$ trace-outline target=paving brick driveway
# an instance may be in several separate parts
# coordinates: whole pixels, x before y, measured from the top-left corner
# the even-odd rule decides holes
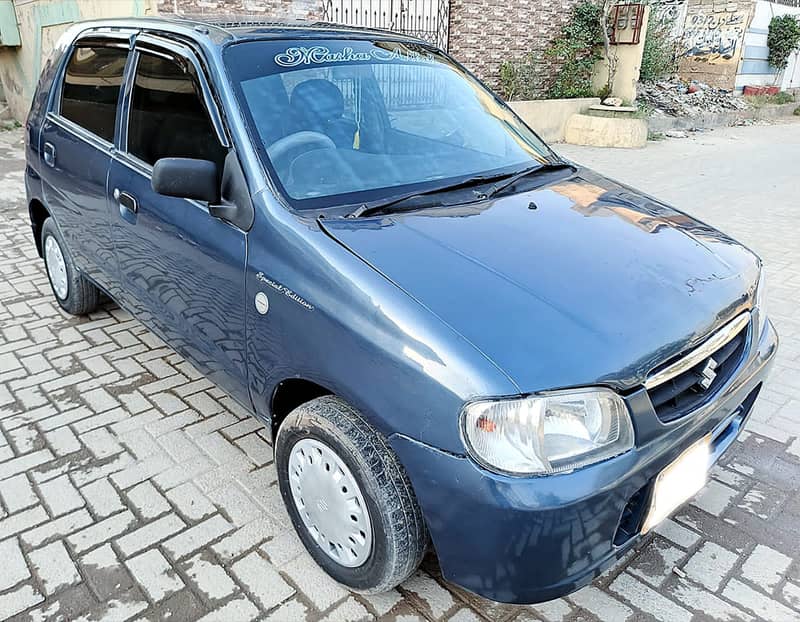
[[[0,554],[0,619],[39,620],[72,619],[269,620],[414,620],[605,620],[800,620],[800,313],[798,309],[800,282],[800,194],[797,183],[800,154],[800,124],[726,130],[652,145],[643,151],[561,149],[565,154],[665,198],[742,239],[765,257],[769,272],[769,307],[783,339],[779,359],[748,428],[700,497],[593,585],[569,597],[534,607],[502,607],[463,593],[440,580],[434,559],[427,559],[422,571],[392,593],[370,598],[352,594],[326,578],[303,551],[281,506],[270,447],[260,426],[128,314],[110,304],[89,318],[69,318],[55,305],[25,222],[20,131],[0,132]]]

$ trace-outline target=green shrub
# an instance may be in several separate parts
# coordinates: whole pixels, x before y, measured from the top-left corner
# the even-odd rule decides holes
[[[592,96],[592,74],[595,63],[602,58],[603,33],[602,28],[602,8],[588,0],[583,0],[573,7],[570,19],[563,27],[559,36],[544,54],[563,62],[549,91],[550,98],[574,98]]]
[[[774,16],[771,20],[769,25],[767,42],[769,51],[768,58],[769,63],[780,71],[786,68],[790,54],[800,45],[800,24],[794,16],[787,14],[780,16]]]
[[[676,41],[671,37],[672,22],[659,22],[652,13],[646,29],[640,73],[640,82],[656,81],[675,73],[677,68],[676,57]]]
[[[520,99],[524,100],[535,99],[537,95],[535,76],[536,76],[536,62],[531,54],[520,60],[506,60],[501,64],[499,74],[500,89],[501,93],[506,100]]]

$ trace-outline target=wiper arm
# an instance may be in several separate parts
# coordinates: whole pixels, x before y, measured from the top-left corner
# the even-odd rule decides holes
[[[505,179],[500,183],[493,186],[483,195],[483,199],[491,198],[509,187],[513,186],[518,181],[527,176],[537,174],[548,171],[552,171],[566,169],[574,169],[573,165],[563,162],[557,162],[548,160],[548,161],[525,169]]]
[[[413,198],[441,193],[508,178],[509,173],[503,174],[473,176],[459,182],[447,184],[423,191],[416,191],[394,196],[389,198],[370,203],[364,203],[346,216],[350,218],[358,218],[388,211],[402,211],[421,208],[417,205],[399,209],[396,205]]]

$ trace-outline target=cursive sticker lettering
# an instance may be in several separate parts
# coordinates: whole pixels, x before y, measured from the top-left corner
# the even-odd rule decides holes
[[[377,48],[366,52],[357,52],[347,46],[337,53],[324,46],[315,46],[313,47],[291,47],[274,56],[275,63],[282,67],[296,67],[301,65],[335,63],[360,62],[372,60],[385,61],[401,60],[423,62],[434,62],[435,60],[431,53],[422,53],[406,49],[398,48],[391,50]]]
[[[314,311],[314,306],[289,288],[266,277],[263,272],[259,272],[255,275],[257,280],[267,285],[281,294],[310,311]]]

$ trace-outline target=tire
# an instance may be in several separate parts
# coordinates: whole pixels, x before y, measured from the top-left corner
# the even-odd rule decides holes
[[[100,290],[84,277],[76,268],[64,241],[52,218],[47,218],[43,224],[41,235],[41,246],[46,270],[54,296],[62,309],[73,315],[85,315],[95,310],[98,306],[100,298]]]
[[[428,545],[428,532],[409,480],[400,462],[383,437],[363,419],[357,411],[335,396],[322,396],[300,406],[288,415],[279,428],[275,445],[275,459],[280,490],[296,532],[313,558],[332,578],[359,593],[379,593],[392,589],[411,575],[419,566]],[[341,490],[351,495],[345,508],[353,508],[353,498],[360,494],[364,501],[370,524],[371,546],[369,552],[362,546],[359,554],[367,556],[363,561],[353,559],[357,550],[351,548],[345,557],[344,552],[321,534],[330,526],[329,538],[336,539],[337,526],[356,529],[347,519],[356,519],[354,515],[336,520],[327,517],[337,516],[338,499],[324,494],[314,496],[312,488],[330,477],[321,470],[332,465],[334,476],[340,474],[344,477],[335,482],[334,496]],[[312,470],[311,457],[328,449],[334,454],[318,454],[326,459],[319,461],[304,488],[300,488],[299,468]],[[308,517],[307,511],[320,512],[320,529],[315,532],[305,524],[301,511]],[[345,491],[341,483],[348,483],[344,470],[348,470],[358,489]],[[302,502],[295,501],[295,493],[300,495]],[[328,552],[319,544],[320,539],[326,545]],[[313,516],[305,519],[313,523]]]

